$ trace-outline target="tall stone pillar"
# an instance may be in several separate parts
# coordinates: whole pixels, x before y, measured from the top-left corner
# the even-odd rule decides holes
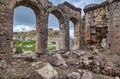
[[[47,13],[42,13],[44,14],[38,15],[40,17],[37,19],[40,19],[36,21],[40,21],[36,23],[38,23],[37,26],[36,31],[37,29],[37,37],[36,50],[38,55],[39,53],[39,55],[47,53],[47,46],[48,32],[48,17]]]
[[[65,23],[61,23],[60,21],[60,30],[59,43],[60,41],[59,45],[60,44],[59,48],[60,46],[60,50],[68,51],[69,49],[69,21],[65,21]]]
[[[3,55],[7,54],[11,54],[12,52],[12,41],[13,29],[12,22],[13,20],[12,11],[9,7],[9,2],[7,1],[2,0],[1,2],[0,0],[0,54],[5,54]]]
[[[81,37],[80,32],[80,21],[79,21],[75,23],[74,32],[75,32],[74,45],[74,50],[79,50],[81,48],[80,41],[81,40],[80,35]]]

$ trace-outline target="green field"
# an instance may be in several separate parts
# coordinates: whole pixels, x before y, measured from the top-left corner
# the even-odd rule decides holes
[[[14,40],[13,43],[14,49],[18,47],[19,47],[24,51],[30,51],[35,52],[36,48],[36,44],[35,41],[31,40],[32,41],[24,41]],[[56,50],[56,42],[52,41],[53,42],[49,42],[52,44],[48,45],[48,49],[47,47],[48,51],[52,51]]]

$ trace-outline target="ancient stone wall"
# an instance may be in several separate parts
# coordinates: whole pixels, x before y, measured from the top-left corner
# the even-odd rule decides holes
[[[108,21],[108,2],[105,2],[101,4],[94,4],[86,6],[84,10],[85,14],[85,28],[84,26],[85,30],[84,32],[85,36],[84,34],[85,38],[85,42],[86,48],[90,49],[96,47],[103,47],[101,46],[102,40],[107,38],[107,31],[108,25],[107,27]]]
[[[74,7],[74,6],[67,2],[64,2],[64,3],[57,6],[63,11],[66,18],[65,17],[66,21],[67,24],[65,25],[67,33],[66,34],[67,38],[66,39],[67,44],[69,41],[69,35],[70,37],[69,32],[69,21],[72,21],[74,25],[75,38],[74,41],[75,42],[74,45],[74,50],[80,49],[81,47],[81,42],[80,44],[81,37],[80,33],[81,34],[80,28],[81,30],[81,9],[79,8]]]
[[[70,50],[69,41],[70,38],[68,37],[70,36],[69,33],[69,22],[70,20],[74,23],[75,27],[74,26],[75,30],[74,29],[75,33],[75,44],[74,48],[76,49],[80,49],[80,34],[79,36],[80,32],[80,28],[81,24],[80,26],[81,13],[81,9],[79,8],[74,7],[74,6],[67,2],[62,3],[64,4],[60,4],[57,6],[53,6],[49,9],[48,10],[48,14],[51,13],[55,15],[57,17],[59,21],[60,33],[59,42],[60,46],[59,44],[60,47],[59,50]]]
[[[108,43],[110,47],[110,48],[112,51],[112,53],[116,53],[120,54],[120,0],[114,0],[110,2],[108,10],[109,11],[108,18],[108,27],[109,25],[108,30]]]
[[[0,54],[3,54],[12,53],[12,49],[13,29],[13,17],[14,9],[19,6],[25,6],[29,7],[34,10],[34,11],[36,15],[37,27],[36,25],[37,31],[37,37],[36,50],[38,54],[43,54],[47,53],[47,49],[48,31],[48,15],[51,13],[55,15],[58,19],[59,20],[60,32],[60,39],[59,37],[60,45],[60,50],[64,50],[65,51],[70,50],[69,45],[69,21],[71,21],[74,23],[75,39],[74,50],[81,49],[86,48],[84,49],[98,48],[111,49],[113,53],[114,52],[116,53],[120,52],[119,47],[120,49],[120,38],[119,34],[120,30],[119,29],[120,23],[119,25],[120,17],[119,19],[120,13],[120,1],[118,0],[114,0],[106,1],[100,4],[95,4],[86,6],[84,10],[85,14],[85,16],[83,19],[83,21],[81,18],[81,9],[79,8],[74,7],[74,6],[67,2],[62,3],[64,4],[60,4],[57,6],[53,6],[52,3],[47,0],[1,0],[0,3]],[[81,21],[82,22],[82,26],[81,23]]]
[[[23,6],[30,7],[35,12],[36,16],[37,26],[36,25],[37,37],[36,50],[38,54],[43,54],[47,53],[47,49],[48,31],[48,17],[49,13],[51,13],[55,15],[59,20],[60,28],[60,50],[69,50],[69,20],[73,21],[73,22],[75,25],[75,49],[80,49],[80,25],[81,13],[81,9],[75,7],[67,2],[64,3],[57,6],[53,6],[52,3],[47,0],[0,0],[0,54],[11,53],[12,53],[12,48],[13,30],[13,17],[14,9],[19,6]]]
[[[2,54],[6,54],[12,52],[11,48],[12,50],[12,43],[11,45],[12,41],[12,32],[13,34],[12,28],[13,30],[12,23],[12,16],[9,15],[12,14],[12,11],[9,6],[9,2],[5,0],[0,0],[0,53]]]
[[[83,21],[84,25],[84,36],[83,34],[84,38],[85,46],[86,49],[90,49],[96,47],[94,48],[99,48],[110,49],[112,53],[119,53],[120,51],[120,32],[119,34],[120,30],[119,31],[120,27],[120,1],[118,0],[110,0],[106,1],[100,4],[94,4],[86,6],[84,10],[85,14],[84,23]]]

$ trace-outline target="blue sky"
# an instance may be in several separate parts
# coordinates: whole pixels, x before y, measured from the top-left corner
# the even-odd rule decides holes
[[[36,28],[36,16],[33,10],[28,7],[20,6],[16,8],[15,7],[14,14],[14,22],[13,27],[14,25],[14,32],[26,31],[35,30]],[[79,7],[83,9],[84,7],[85,6],[89,4],[93,4],[93,3],[95,4],[100,3],[106,0],[48,0],[54,4],[52,5],[57,5],[64,2],[65,1],[66,1],[72,4],[77,7]],[[49,15],[48,19],[49,17],[48,24],[49,28],[53,28],[58,30],[59,28],[59,24],[58,20],[54,15],[50,14]],[[71,21],[69,24],[70,30],[70,34],[72,38],[74,35],[73,30],[75,29],[73,28],[74,26]],[[84,15],[84,13],[82,10],[82,15]]]

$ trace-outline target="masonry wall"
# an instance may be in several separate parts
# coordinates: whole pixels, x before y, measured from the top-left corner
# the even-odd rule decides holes
[[[120,0],[113,0],[113,2],[110,2],[109,8],[108,21],[108,27],[109,25],[108,29],[109,33],[108,31],[108,42],[112,51],[112,53],[116,53],[120,54]]]
[[[118,0],[109,0],[111,1],[107,1],[100,4],[89,5],[85,7],[84,12],[85,12],[84,25],[84,37],[85,45],[85,49],[102,48],[106,50],[109,49],[110,49],[112,53],[118,53],[119,55],[120,51],[120,1]]]
[[[86,6],[84,10],[85,12],[85,32],[84,30],[85,34],[85,44],[87,49],[90,49],[96,47],[98,48],[103,46],[101,46],[102,40],[107,38],[107,31],[108,25],[107,27],[108,21],[108,5],[107,7],[108,3],[106,2],[103,3],[99,5],[98,3],[98,5],[94,4],[95,5],[90,5]]]
[[[74,23],[75,27],[75,44],[74,49],[77,50],[81,49],[84,47],[86,48],[84,49],[100,48],[109,49],[114,53],[120,53],[120,9],[120,1],[118,0],[110,0],[110,2],[107,1],[97,5],[92,5],[86,6],[84,10],[85,14],[84,20],[82,20],[83,24],[82,26],[81,23],[81,9],[79,8],[77,8],[67,2],[64,3],[57,6],[54,6],[47,0],[42,1],[40,0],[0,0],[0,54],[8,54],[12,53],[12,48],[13,28],[13,16],[14,8],[21,5],[29,7],[33,9],[36,14],[37,22],[37,27],[36,25],[37,31],[37,40],[36,49],[38,54],[42,54],[47,53],[47,49],[48,31],[48,17],[49,13],[53,13],[59,20],[60,24],[60,50],[64,50],[65,51],[69,50],[69,21],[71,21]]]
[[[52,5],[51,4],[49,1],[45,0],[44,1],[38,0],[0,0],[0,54],[12,54],[13,46],[12,47],[13,43],[12,44],[13,36],[13,23],[14,9],[19,6],[23,6],[30,7],[35,12],[36,16],[37,24],[36,23],[37,27],[36,25],[37,31],[37,39],[36,50],[38,54],[42,54],[47,52],[47,30],[48,32],[47,26],[48,28],[47,24],[47,21],[46,21],[48,17],[47,16],[46,12],[47,8],[48,8]]]
[[[36,16],[36,28],[37,38],[36,49],[36,53],[39,55],[47,53],[47,49],[48,33],[48,17],[49,13],[53,13],[59,20],[60,28],[60,50],[68,51],[69,49],[69,20],[72,20],[75,25],[75,43],[76,49],[80,49],[80,29],[81,9],[75,7],[67,2],[64,3],[57,6],[53,6],[52,3],[47,0],[0,0],[0,54],[7,54],[5,53],[11,54],[13,49],[13,42],[12,44],[13,36],[13,17],[14,9],[19,6],[23,6],[30,7],[35,12]]]
[[[82,49],[81,48],[81,42],[80,44],[81,36],[81,29],[80,31],[81,27],[81,9],[79,8],[77,8],[67,2],[64,2],[66,3],[62,3],[64,4],[57,6],[61,8],[59,9],[63,9],[61,10],[63,11],[65,16],[66,16],[66,24],[67,22],[66,28],[68,31],[67,36],[67,40],[65,40],[69,42],[70,38],[68,37],[70,37],[69,32],[69,21],[72,21],[74,25],[74,35],[75,33],[74,38],[75,36],[74,41],[74,50]]]
[[[13,37],[12,32],[13,34],[12,28],[13,30],[12,24],[12,20],[11,20],[13,16],[9,15],[12,14],[12,10],[11,12],[9,5],[9,2],[5,0],[0,0],[0,54],[8,54],[13,51],[11,50],[12,48],[12,35]]]

